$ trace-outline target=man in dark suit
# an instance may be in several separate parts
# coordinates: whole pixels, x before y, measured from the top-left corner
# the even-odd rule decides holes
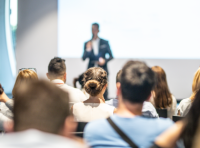
[[[108,74],[109,74],[107,66],[107,64],[113,57],[108,41],[105,40],[98,37],[99,29],[99,24],[97,23],[93,23],[92,26],[92,39],[88,41],[84,44],[84,52],[82,58],[84,61],[87,58],[89,58],[88,68],[95,67],[100,67],[104,69],[107,73]],[[107,100],[108,93],[106,89],[106,91],[104,95],[105,100]]]

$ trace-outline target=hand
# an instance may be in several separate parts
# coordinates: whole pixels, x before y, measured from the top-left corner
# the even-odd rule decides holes
[[[105,65],[105,61],[106,62],[104,58],[100,57],[99,60],[98,65],[102,66]]]
[[[9,99],[5,93],[3,92],[0,96],[0,102],[2,102],[6,103]]]
[[[87,41],[86,47],[86,51],[90,52],[92,49],[92,44],[90,40],[88,43]]]

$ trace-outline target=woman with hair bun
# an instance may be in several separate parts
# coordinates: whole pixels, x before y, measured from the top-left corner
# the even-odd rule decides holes
[[[105,103],[105,100],[103,95],[105,92],[107,85],[107,72],[101,68],[97,67],[94,67],[89,69],[84,73],[83,82],[85,91],[89,94],[89,98],[83,102],[75,103],[72,107],[72,111],[75,118],[78,122],[89,122],[98,119],[106,118],[113,114],[114,111],[116,110],[115,107],[109,105]]]

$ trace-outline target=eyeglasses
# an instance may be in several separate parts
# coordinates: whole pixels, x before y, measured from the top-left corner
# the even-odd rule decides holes
[[[20,69],[19,69],[18,73],[24,70],[28,70],[26,69],[34,71],[36,74],[37,72],[36,68],[22,68]]]

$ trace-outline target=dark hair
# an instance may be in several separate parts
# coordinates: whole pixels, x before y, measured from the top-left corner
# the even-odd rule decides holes
[[[193,102],[191,107],[189,111],[184,120],[185,120],[186,125],[185,126],[181,135],[181,139],[182,138],[184,142],[185,148],[191,148],[192,146],[195,135],[198,128],[199,123],[200,119],[200,90],[197,90],[197,92],[194,97],[194,102]]]
[[[155,73],[156,79],[156,83],[153,90],[154,90],[155,94],[154,100],[155,104],[155,107],[158,108],[162,109],[165,108],[169,107],[172,103],[172,96],[169,89],[167,82],[167,80],[165,72],[162,68],[158,66],[155,66],[151,68]]]
[[[14,131],[21,131],[29,129],[38,129],[38,130],[50,133],[58,134],[62,127],[63,128],[66,117],[70,116],[69,101],[68,94],[64,91],[57,87],[53,84],[49,82],[43,81],[35,81],[33,82],[27,85],[27,83],[22,85],[16,92],[15,101],[13,110],[14,118]]]
[[[91,25],[97,26],[97,27],[99,31],[99,24],[98,23],[94,23]]]
[[[123,99],[127,100],[132,103],[142,103],[148,98],[155,83],[155,75],[153,71],[143,62],[137,61],[128,61],[124,66],[122,70],[121,77],[121,87]]]
[[[121,76],[122,70],[119,70],[116,76],[116,83],[119,82],[120,82],[121,78]]]
[[[0,85],[0,95],[3,94],[4,90],[1,84]]]
[[[57,76],[61,76],[61,75],[65,74],[66,70],[66,67],[65,60],[58,57],[56,57],[52,59],[51,60],[48,66],[48,73],[53,74]]]
[[[84,73],[79,76],[80,77],[74,78],[73,83],[73,84],[75,88],[77,88],[76,84],[77,80],[81,86],[82,89],[84,87],[83,76],[84,78]]]
[[[83,79],[85,91],[92,96],[95,96],[99,94],[103,88],[107,83],[107,72],[101,68],[97,67],[94,67],[89,69],[84,73],[84,77]]]

